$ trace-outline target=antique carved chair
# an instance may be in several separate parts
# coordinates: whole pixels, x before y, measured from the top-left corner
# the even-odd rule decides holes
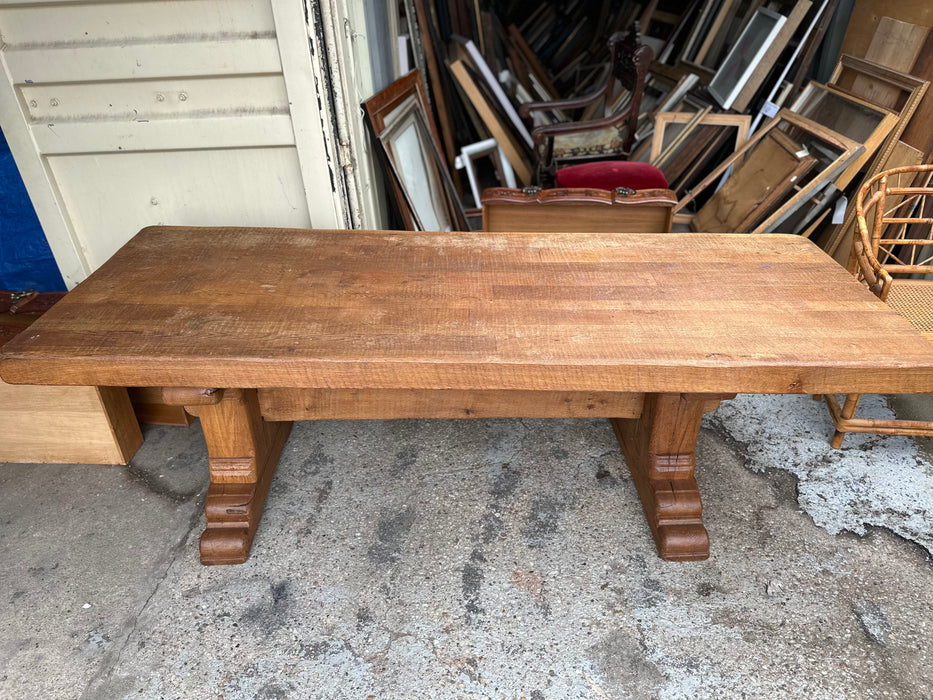
[[[534,186],[522,189],[490,188],[484,191],[481,199],[484,231],[507,232],[629,232],[668,233],[671,229],[673,207],[677,204],[675,193],[666,189],[653,189],[638,191],[619,189],[612,191],[597,189],[573,188],[543,189]]]
[[[612,112],[615,82],[619,82],[629,96],[622,109],[597,119],[537,126],[532,133],[536,158],[537,182],[543,186],[556,182],[558,187],[587,187],[610,190],[620,187],[635,189],[666,188],[667,184],[659,170],[647,164],[626,161],[632,150],[648,66],[653,57],[653,49],[641,43],[638,21],[626,32],[617,32],[609,38],[610,69],[606,84],[598,90],[583,97],[545,102],[532,102],[521,105],[520,114],[527,118],[534,112],[544,110],[570,110],[586,107],[601,100],[605,101],[605,111]]]
[[[932,164],[904,167],[882,172],[868,180],[858,193],[856,201],[856,235],[848,269],[867,283],[873,293],[907,319],[914,328],[933,341],[933,195],[933,188],[929,184],[933,168]],[[824,395],[836,428],[831,446],[839,448],[847,432],[864,432],[893,435],[918,435],[933,436],[933,421],[859,419],[854,417],[860,398],[859,394],[848,394],[842,407],[833,395]]]

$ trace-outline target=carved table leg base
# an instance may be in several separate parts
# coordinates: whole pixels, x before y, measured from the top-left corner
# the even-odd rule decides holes
[[[716,409],[721,399],[734,395],[650,394],[646,397],[642,417],[634,419],[612,418],[611,422],[621,446],[641,500],[660,555],[664,560],[675,561],[703,560],[709,557],[709,537],[702,520],[702,503],[694,475],[696,442],[703,413]]]
[[[636,480],[636,484],[647,515],[650,506],[653,516],[648,516],[649,524],[654,523],[652,530],[660,556],[667,560],[701,560],[709,557],[709,538],[702,520],[702,505],[696,481],[692,478],[660,479]]]
[[[256,390],[226,390],[218,396],[216,392],[209,395],[212,404],[202,403],[186,406],[186,410],[200,417],[208,449],[211,480],[208,490],[205,508],[207,527],[200,540],[201,563],[206,565],[238,564],[247,561],[263,507],[280,454],[291,429],[291,422],[267,422],[261,417]]]
[[[290,432],[291,423],[287,422],[265,423],[271,438],[259,483],[229,483],[209,484],[205,506],[207,526],[199,541],[200,559],[203,565],[242,564],[248,559],[252,543],[260,521],[262,510],[281,451]]]

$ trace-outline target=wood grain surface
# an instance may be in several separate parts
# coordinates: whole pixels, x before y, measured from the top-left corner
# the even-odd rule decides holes
[[[11,383],[131,386],[344,388],[676,392],[827,393],[933,393],[933,345],[809,241],[785,235],[444,233],[234,228],[152,227],[143,230],[95,273],[3,350],[0,375]]]

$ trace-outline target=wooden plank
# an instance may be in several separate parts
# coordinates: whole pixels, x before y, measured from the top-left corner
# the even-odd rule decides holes
[[[533,147],[533,143],[531,135],[515,108],[489,67],[485,59],[471,40],[464,40],[461,36],[452,38],[462,45],[466,50],[465,60],[478,74],[487,89],[495,101],[497,110],[506,116],[511,125],[511,131],[523,140],[529,149]]]
[[[820,16],[816,22],[812,24],[805,42],[792,65],[797,65],[797,70],[789,81],[791,94],[796,93],[798,88],[802,85],[812,64],[817,51],[822,44],[828,30],[833,23],[840,0],[825,0],[825,4],[819,8]]]
[[[730,106],[734,111],[743,112],[748,106],[774,66],[784,49],[793,37],[796,30],[809,10],[812,4],[809,0],[797,0],[776,37],[758,63],[757,67],[746,82],[744,86]]]
[[[531,167],[527,160],[522,145],[514,136],[508,126],[499,117],[480,91],[462,61],[454,61],[449,68],[487,128],[505,153],[519,181],[525,184],[529,184],[533,181]]]
[[[547,72],[540,62],[533,50],[530,48],[520,32],[513,24],[508,27],[509,34],[514,45],[525,62],[529,71],[547,92],[549,94],[543,99],[552,100],[559,98],[559,93],[553,85]]]
[[[839,54],[849,54],[857,56],[865,56],[874,37],[879,24],[885,16],[908,23],[928,27],[933,26],[933,5],[927,0],[898,0],[894,2],[887,0],[856,0],[851,15],[852,19],[848,24]]]
[[[441,233],[235,228],[151,227],[141,232],[80,286],[2,350],[0,372],[7,382],[122,386],[492,390],[652,392],[897,393],[933,392],[933,345],[809,241],[784,235],[534,233]]]
[[[37,463],[127,464],[143,440],[125,389],[110,388],[78,387],[13,386],[0,381],[0,462]]]
[[[423,0],[414,0],[418,26],[421,31],[431,90],[432,101],[439,125],[445,155],[449,168],[453,172],[455,159],[458,154],[454,138],[454,131],[446,89],[441,74],[441,61],[435,44],[437,40],[435,25],[433,18],[429,16]]]
[[[601,392],[487,391],[398,389],[394,390],[319,389],[259,389],[259,399],[262,415],[267,420],[278,421],[334,419],[358,420],[365,419],[439,418],[447,419],[524,417],[551,418],[608,417],[636,418],[640,416],[644,395],[639,393]]]
[[[929,32],[929,26],[905,22],[885,16],[881,18],[867,51],[864,55],[865,59],[895,70],[909,72],[918,57]]]
[[[202,41],[210,36],[220,39],[249,38],[271,38],[276,36],[270,2],[225,3],[222,7],[212,0],[162,0],[158,2],[132,1],[107,3],[105,12],[98,3],[22,3],[0,7],[0,24],[3,28],[3,39],[6,47],[25,48],[108,45],[121,46],[131,53],[129,46],[169,40],[180,44],[186,41]]]
[[[29,130],[40,153],[46,156],[111,152],[156,151],[189,151],[210,149],[263,148],[294,146],[294,133],[291,116],[286,115],[243,115],[217,118],[113,122],[109,121],[83,122],[60,122],[30,126]]]
[[[173,77],[177,78],[210,75],[253,75],[279,73],[281,69],[278,47],[275,37],[266,38],[195,41],[178,44],[149,44],[102,46],[66,46],[58,48],[45,47],[30,49],[5,49],[4,54],[12,82],[19,84],[32,83],[60,83],[80,81],[109,81]]]
[[[136,387],[127,389],[138,422],[154,424],[187,426],[193,422],[193,417],[185,411],[184,406],[170,405],[163,402],[161,388],[155,387]]]
[[[39,84],[24,85],[19,88],[27,118],[32,124],[109,121],[141,122],[160,119],[183,119],[233,116],[284,115],[289,112],[290,104],[283,77],[279,75],[231,76],[121,81],[110,84],[85,83],[57,85]]]

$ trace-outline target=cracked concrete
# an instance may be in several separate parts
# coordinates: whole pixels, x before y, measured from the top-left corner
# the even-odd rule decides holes
[[[927,450],[909,437],[866,434],[847,434],[841,450],[826,450],[826,407],[820,402],[803,402],[795,396],[741,396],[725,404],[707,420],[720,428],[728,437],[742,444],[748,467],[756,471],[784,469],[798,478],[799,504],[817,524],[834,534],[847,530],[863,535],[870,526],[884,527],[933,553],[933,463]],[[858,414],[867,418],[894,417],[883,396],[864,396]]]
[[[740,397],[724,404],[706,421],[698,447],[698,475],[713,552],[707,562],[669,563],[658,559],[635,491],[608,421],[523,420],[326,422],[297,424],[283,453],[249,563],[235,567],[200,567],[196,553],[208,472],[199,428],[148,428],[146,442],[130,468],[5,464],[0,469],[0,697],[87,698],[151,697],[298,698],[813,698],[933,698],[933,605],[930,546],[931,454],[921,440],[849,436],[842,452],[829,448],[830,424],[824,408],[807,397]],[[888,411],[881,399],[869,410]]]

